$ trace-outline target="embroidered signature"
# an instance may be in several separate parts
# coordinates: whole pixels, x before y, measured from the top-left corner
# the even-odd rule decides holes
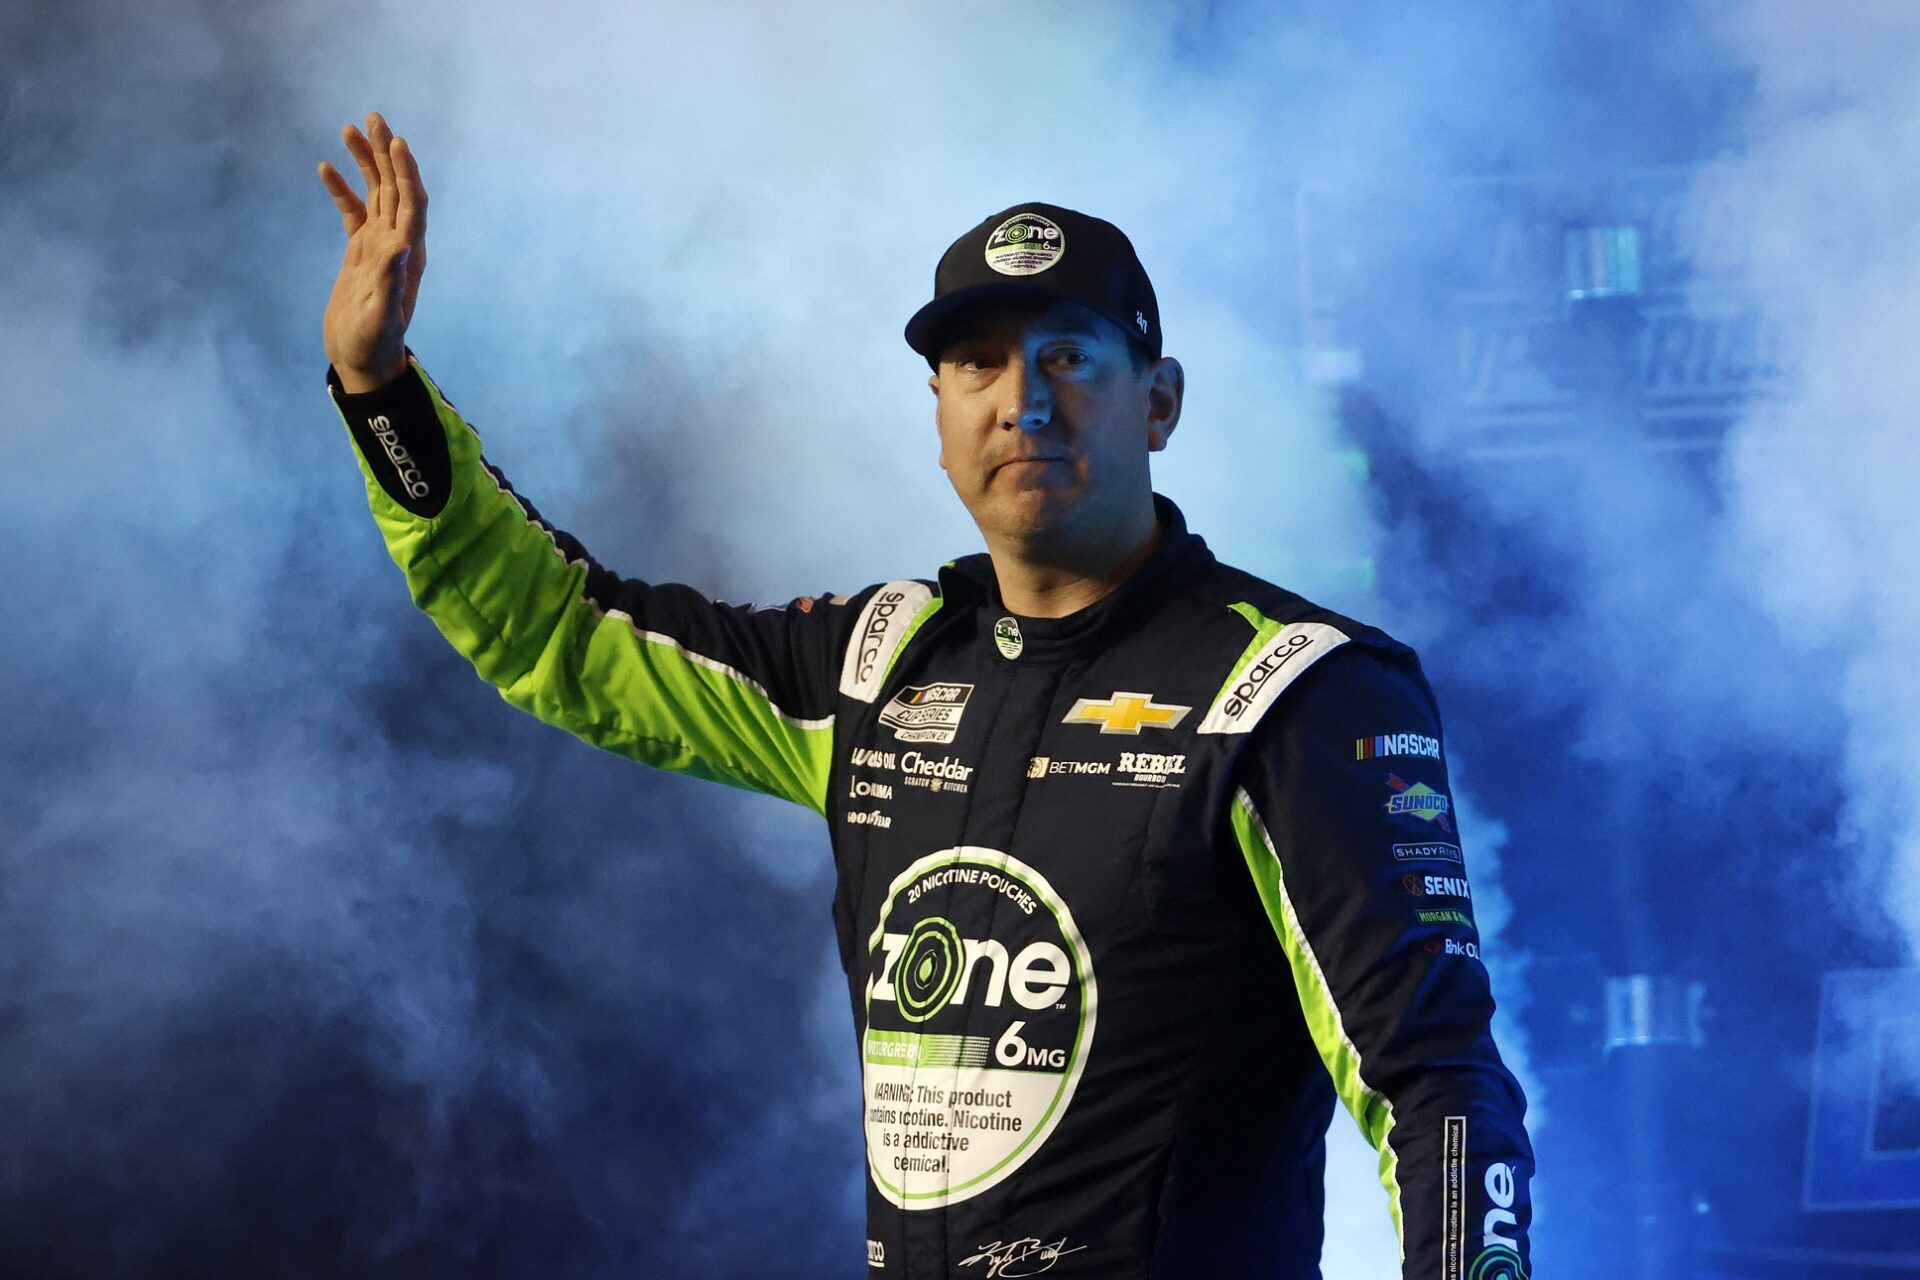
[[[984,1260],[988,1263],[987,1280],[1006,1279],[1036,1275],[1048,1270],[1064,1255],[1082,1250],[1089,1246],[1064,1247],[1066,1242],[1064,1237],[1048,1245],[1033,1237],[1026,1237],[1010,1242],[997,1242],[980,1247],[981,1251],[961,1261],[958,1265],[964,1267]],[[1038,1265],[1027,1266],[1031,1259]]]

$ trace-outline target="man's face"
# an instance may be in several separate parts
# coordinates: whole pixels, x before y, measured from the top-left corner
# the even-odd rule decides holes
[[[1168,357],[1136,370],[1125,333],[1110,321],[1075,303],[1040,299],[996,299],[975,304],[954,315],[943,332],[937,370],[928,381],[935,394],[941,465],[983,534],[1030,545],[1124,526],[1130,511],[1151,501],[1148,453],[1163,448],[1177,421],[1182,385],[1180,366]]]

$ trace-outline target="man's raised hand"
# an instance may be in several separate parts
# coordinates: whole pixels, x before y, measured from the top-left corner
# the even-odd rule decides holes
[[[379,113],[368,113],[366,133],[349,123],[341,134],[364,179],[367,193],[364,203],[330,162],[319,163],[319,175],[340,212],[347,239],[344,259],[327,304],[323,324],[324,347],[348,394],[373,390],[406,370],[404,334],[411,320],[426,259],[425,241],[427,196],[415,159],[404,138],[396,138]]]

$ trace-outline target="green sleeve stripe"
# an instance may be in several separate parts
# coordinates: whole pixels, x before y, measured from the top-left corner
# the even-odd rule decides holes
[[[1225,700],[1229,692],[1245,670],[1279,633],[1285,629],[1286,624],[1266,617],[1249,602],[1237,602],[1228,607],[1241,616],[1254,628],[1254,635],[1236,660],[1208,708],[1210,712]]]
[[[649,643],[664,645],[676,651],[681,658],[695,665],[710,669],[737,681],[766,701],[772,713],[784,722],[804,730],[831,729],[835,716],[809,719],[792,716],[778,706],[763,686],[742,671],[689,649],[671,636],[642,629],[628,614],[620,610],[607,610],[605,616],[625,620],[639,638]]]
[[[1302,929],[1284,883],[1284,874],[1269,834],[1245,789],[1237,789],[1230,815],[1232,827],[1261,900],[1286,955],[1310,1034],[1341,1100],[1379,1156],[1379,1177],[1389,1196],[1389,1210],[1404,1259],[1404,1239],[1396,1154],[1387,1139],[1395,1123],[1391,1101],[1363,1084],[1360,1051],[1349,1038],[1322,967]]]
[[[883,686],[893,667],[919,630],[940,608],[944,599],[937,595],[919,610],[909,622],[888,658],[879,683]]]
[[[567,562],[550,535],[483,465],[478,436],[414,362],[432,398],[452,459],[452,487],[446,504],[434,518],[418,518],[387,496],[364,457],[359,457],[376,523],[416,602],[448,640],[509,703],[607,750],[652,766],[775,795],[826,814],[834,719],[800,720],[775,705],[761,685],[725,663],[688,650],[670,637],[639,629],[624,611],[603,612],[585,597],[585,561]]]

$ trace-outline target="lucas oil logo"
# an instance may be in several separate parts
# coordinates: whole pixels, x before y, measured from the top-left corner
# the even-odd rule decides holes
[[[1433,789],[1424,783],[1409,784],[1398,776],[1390,774],[1386,784],[1395,792],[1386,803],[1386,811],[1391,815],[1407,817],[1435,823],[1444,831],[1452,833],[1454,829],[1449,814],[1451,803],[1448,796]]]
[[[1090,954],[1068,908],[1040,872],[1002,851],[965,845],[920,858],[893,880],[868,946],[863,1045],[863,1098],[869,1177],[893,1205],[907,1209],[935,1208],[974,1197],[1006,1180],[1043,1145],[1071,1103],[1093,1039],[1097,999]]]
[[[884,707],[879,717],[880,722],[888,727],[898,740],[911,742],[952,743],[956,734],[965,708],[974,686],[969,683],[938,683],[903,688]]]
[[[1017,276],[1037,274],[1055,265],[1064,255],[1066,244],[1064,233],[1057,223],[1037,213],[1023,212],[1006,219],[988,236],[984,252],[987,265],[1000,274]]]

